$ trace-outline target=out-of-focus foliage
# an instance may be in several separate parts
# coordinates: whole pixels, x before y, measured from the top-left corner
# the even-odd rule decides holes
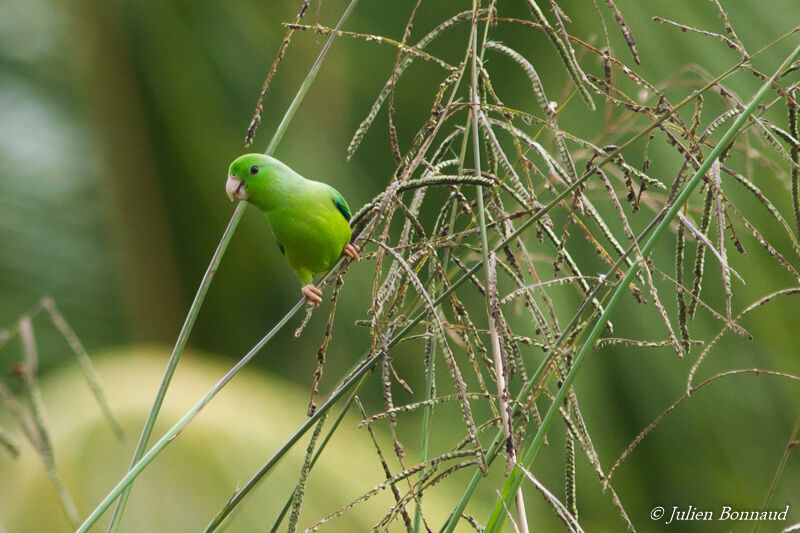
[[[297,424],[297,416],[284,406],[305,402],[306,391],[263,373],[248,371],[214,401],[179,439],[175,441],[154,466],[139,477],[121,528],[130,531],[201,531],[217,509],[231,494],[234,488],[262,464],[264,451],[278,448]],[[126,470],[138,434],[163,371],[164,349],[141,347],[104,353],[97,370],[103,376],[111,401],[128,435],[125,442],[117,442],[75,368],[58,372],[43,383],[48,418],[60,472],[79,509],[87,511],[114,485]],[[379,468],[368,468],[366,461],[374,460],[371,442],[361,439],[356,417],[349,417],[331,445],[330,454],[318,463],[308,485],[301,528],[312,524],[317,517],[326,515],[382,480]],[[7,532],[68,531],[69,525],[35,451],[24,447],[19,460],[0,453],[0,486],[4,497],[0,501],[0,521]],[[187,353],[170,391],[156,429],[159,434],[169,428],[225,370],[225,364],[204,354]],[[296,480],[303,458],[302,452],[290,455],[279,467],[274,478],[258,487],[251,505],[245,505],[234,517],[233,531],[263,531],[265,522],[280,510]],[[337,525],[347,531],[366,531],[375,515],[391,502],[391,497],[383,493],[340,519]],[[431,511],[441,521],[447,516],[445,502],[430,499]],[[98,527],[106,528],[107,518]]]

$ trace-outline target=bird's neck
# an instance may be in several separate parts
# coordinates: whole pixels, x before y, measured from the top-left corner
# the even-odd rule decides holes
[[[298,175],[294,175],[286,173],[278,173],[261,182],[250,189],[248,193],[253,204],[263,211],[268,214],[279,206],[284,205],[289,201],[301,193],[302,185],[305,180]]]

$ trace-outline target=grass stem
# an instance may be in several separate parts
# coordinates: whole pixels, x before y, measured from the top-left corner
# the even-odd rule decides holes
[[[800,444],[800,418],[799,416],[790,435],[779,462],[774,475],[767,492],[760,510],[762,513],[766,510],[778,484],[783,474],[791,452],[796,445]],[[759,525],[759,521],[756,521],[753,528],[753,533],[757,532]]]
[[[769,79],[761,87],[692,177],[667,211],[665,215],[641,250],[641,261],[645,261],[664,229],[672,222],[680,208],[711,167],[740,131],[757,107],[763,97],[787,66],[793,62],[800,54],[799,44]],[[638,271],[641,262],[635,262],[628,270],[624,278],[619,282],[611,296],[605,309],[596,323],[575,359],[573,365],[555,396],[542,422],[521,463],[524,468],[529,469],[542,445],[545,437],[555,419],[558,410],[577,375],[586,356],[604,328],[612,311]],[[486,527],[486,533],[501,531],[506,518],[503,501],[508,504],[511,496],[521,484],[523,476],[516,467],[511,473],[502,491],[501,500],[497,503]]]
[[[511,424],[509,416],[506,379],[496,322],[493,316],[490,298],[493,274],[491,270],[483,193],[483,186],[476,186],[477,214],[480,232],[482,262],[484,269],[484,281],[486,289],[486,298],[485,305],[489,328],[496,383],[500,409],[501,423],[505,434],[505,438],[509,444],[509,460],[512,464],[516,464],[516,454],[511,439]],[[473,151],[474,166],[476,175],[481,176],[481,158],[479,124],[480,101],[477,88],[479,76],[477,23],[478,17],[478,0],[473,0],[473,21],[471,50],[471,95],[472,107],[471,112]],[[528,533],[528,527],[523,493],[521,486],[516,492],[516,502],[517,522],[521,533]]]
[[[33,423],[37,437],[32,443],[36,446],[44,463],[45,469],[56,491],[64,511],[71,524],[76,527],[80,521],[77,509],[57,470],[52,442],[46,424],[44,414],[44,405],[36,378],[38,373],[38,355],[31,318],[25,315],[19,322],[19,330],[24,356],[23,384],[29,397]]]
[[[529,226],[534,223],[556,205],[563,200],[592,175],[596,169],[601,168],[637,141],[647,135],[676,112],[737,71],[744,62],[739,61],[695,92],[673,106],[651,124],[601,159],[586,172],[545,206],[522,224],[495,249],[499,249],[517,237]],[[441,529],[441,533],[452,533],[474,492],[482,474],[476,471],[464,491],[456,506]],[[610,280],[613,273],[619,268],[626,257],[637,247],[639,242],[662,221],[666,211],[662,210],[645,228],[637,239],[609,270],[605,279]],[[556,349],[568,338],[572,328],[577,324],[585,308],[604,284],[597,284],[593,291],[588,294],[568,325],[563,331],[556,344]],[[533,386],[537,384],[550,362],[550,357],[542,361],[534,375],[518,394],[516,400],[517,404],[525,398]],[[503,436],[503,431],[499,430],[486,453],[486,460],[490,465],[496,456]],[[762,53],[794,33],[788,32],[769,43],[750,57],[752,58]],[[453,285],[454,288],[463,279],[477,271],[478,264]]]
[[[246,203],[241,201],[237,206],[225,230],[193,300],[168,362],[153,403],[142,430],[129,467],[129,472],[140,461],[149,442],[154,426],[175,371],[208,290],[224,254],[245,211]],[[116,533],[125,510],[132,486],[128,486],[122,493],[115,508],[108,529],[109,533]]]
[[[174,347],[152,406],[144,425],[131,462],[130,471],[139,462],[145,451],[168,388],[206,295],[215,274],[246,208],[246,202],[240,202],[235,209],[201,282]],[[316,77],[335,36],[331,34],[284,115],[266,150],[266,154],[271,155],[275,152],[297,110]],[[123,492],[116,506],[108,529],[109,533],[116,533],[131,490],[129,485]],[[337,28],[341,27],[358,0],[352,0],[339,20]]]

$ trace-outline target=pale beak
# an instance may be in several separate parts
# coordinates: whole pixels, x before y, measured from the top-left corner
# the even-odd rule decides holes
[[[249,199],[246,191],[244,187],[244,181],[239,179],[232,175],[228,177],[226,184],[226,193],[230,200],[233,201],[237,199],[245,201]]]

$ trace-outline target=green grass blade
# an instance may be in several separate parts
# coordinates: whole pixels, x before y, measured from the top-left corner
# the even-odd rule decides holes
[[[99,518],[144,469],[194,418],[210,401],[283,327],[305,304],[304,299],[297,302],[290,312],[285,315],[226,375],[221,378],[207,394],[197,403],[138,460],[129,471],[107,495],[76,531],[76,533],[85,533]]]
[[[131,470],[142,457],[146,448],[165,396],[173,375],[211,283],[246,208],[246,203],[239,202],[230,220],[197,291],[177,340],[152,406],[144,425],[131,462]],[[327,41],[291,103],[270,142],[265,153],[269,155],[273,154],[283,137],[296,112],[316,77],[335,36],[331,35]],[[129,485],[120,497],[114,512],[108,531],[113,533],[117,530],[131,490]],[[358,0],[352,0],[340,19],[337,28],[343,24]]]
[[[344,418],[351,405],[353,404],[356,397],[361,388],[366,381],[365,376],[356,386],[323,440],[318,447],[310,464],[309,470],[314,466],[329,441]],[[295,487],[277,518],[269,533],[275,533],[278,529],[283,519],[291,506],[297,487]],[[226,511],[228,504],[226,506],[210,523],[207,527],[206,533],[213,531],[217,524],[221,524],[225,517],[222,513],[228,514],[232,508]]]
[[[29,316],[24,316],[19,322],[19,330],[24,358],[23,386],[26,391],[30,404],[31,416],[38,439],[33,441],[44,464],[47,474],[57,493],[66,516],[74,527],[80,522],[79,514],[70,494],[63,482],[56,466],[54,450],[51,437],[45,421],[44,403],[42,399],[40,388],[37,382],[38,366],[38,351],[35,340],[32,322]]]
[[[337,33],[333,33],[329,37],[308,74],[302,84],[296,95],[286,112],[267,148],[265,154],[270,155],[274,154],[288,127],[296,112],[315,79],[320,69],[322,63]],[[341,16],[336,26],[336,30],[340,30],[358,1],[359,0],[351,0],[347,7]]]
[[[546,215],[550,210],[572,194],[583,183],[592,175],[595,167],[601,167],[613,159],[628,147],[647,134],[696,97],[715,85],[737,70],[742,63],[738,63],[707,84],[693,95],[687,97],[624,144],[598,161],[595,166],[558,195],[549,203],[534,213],[510,235],[496,246],[495,250],[501,249],[518,237],[531,225]],[[383,354],[379,352],[351,375],[310,418],[305,421],[289,439],[226,505],[240,501],[271,469],[312,426],[317,419],[328,410],[359,380],[358,388]],[[434,305],[438,304],[478,271],[484,263],[481,259],[433,301]],[[404,326],[387,345],[389,349],[398,342],[425,317],[428,311],[422,311]],[[465,506],[477,482],[474,478],[458,505]],[[541,376],[547,361],[543,361],[538,370],[536,376]],[[447,523],[450,532],[460,516],[459,512],[456,519]],[[487,462],[495,457],[498,450],[493,445],[489,450],[494,449],[494,455],[487,457]],[[502,431],[495,440],[498,447],[502,439]],[[530,382],[535,382],[539,378],[535,377]],[[212,522],[209,527],[219,525]],[[528,393],[524,389],[521,394]]]
[[[798,45],[771,78],[764,83],[752,99],[744,111],[735,121],[666,212],[663,218],[641,250],[642,260],[650,253],[661,234],[676,216],[679,209],[700,182],[702,178],[743,127],[763,97],[787,65],[791,64],[800,53],[800,45]],[[577,375],[587,354],[604,328],[610,314],[638,271],[639,262],[629,268],[625,276],[611,295],[605,310],[597,321],[582,348],[576,357],[572,368],[565,378],[543,420],[521,463],[523,467],[529,468],[541,447],[544,439],[556,417],[558,409]],[[506,518],[503,505],[510,505],[511,499],[523,480],[521,473],[516,467],[510,475],[502,491],[501,501],[498,501],[486,527],[486,533],[501,531]]]
[[[205,297],[229,243],[245,211],[246,203],[241,201],[237,206],[220,241],[191,305],[170,357],[154,401],[141,433],[129,468],[132,469],[142,457],[146,448],[162,405],[176,368],[183,352]],[[130,486],[122,494],[115,508],[108,530],[112,533],[117,531],[130,494]]]
[[[423,410],[423,415],[421,437],[419,458],[419,462],[422,463],[428,460],[428,448],[431,428],[433,409],[433,405],[426,405]],[[433,397],[433,393],[435,373],[435,339],[432,338],[429,342],[428,353],[428,363],[426,371],[426,380],[425,401],[429,400]],[[420,493],[418,505],[415,511],[414,522],[414,533],[419,533],[421,525],[421,520],[422,516],[420,507],[422,495]]]
[[[517,237],[529,226],[546,214],[556,205],[574,192],[577,187],[586,181],[596,168],[602,167],[637,141],[648,134],[680,109],[728,77],[739,69],[743,62],[739,61],[693,94],[686,97],[657,119],[653,123],[597,162],[594,166],[544,207],[528,219],[512,234],[495,248],[500,249]],[[480,472],[476,472],[465,489],[454,510],[440,531],[444,533],[452,533],[473,493],[480,478]],[[660,223],[664,215],[663,211],[650,222],[637,239],[609,270],[606,279],[610,279],[611,274],[617,270],[642,239]],[[578,322],[585,308],[603,285],[599,283],[594,290],[588,294],[583,303],[563,331],[556,344],[558,347],[567,338],[571,330]],[[545,359],[529,382],[518,394],[517,403],[527,396],[533,384],[538,382],[549,360]],[[790,36],[794,32],[787,32],[750,56],[754,57],[769,49],[777,43]],[[480,265],[480,262],[453,285],[454,288],[465,278],[475,273]],[[492,447],[486,453],[487,463],[491,464],[497,452],[491,454]],[[492,446],[502,438],[502,429],[495,436]]]

